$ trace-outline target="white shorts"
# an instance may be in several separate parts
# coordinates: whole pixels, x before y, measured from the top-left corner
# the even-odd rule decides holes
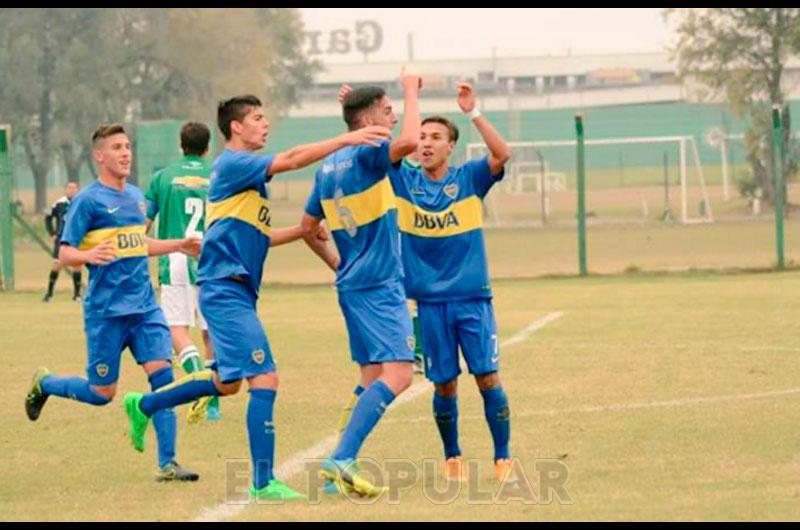
[[[196,285],[187,284],[185,285],[161,285],[161,305],[169,326],[181,326],[198,327],[203,330],[207,330],[208,326],[199,309],[198,296],[199,291]]]

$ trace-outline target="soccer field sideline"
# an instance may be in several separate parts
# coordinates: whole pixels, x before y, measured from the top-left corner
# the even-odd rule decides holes
[[[283,464],[279,465],[276,471],[276,476],[287,479],[302,471],[305,461],[312,458],[316,458],[331,451],[334,447],[337,438],[337,434],[332,434],[316,444],[289,457]],[[218,522],[233,518],[244,510],[250,503],[241,504],[222,503],[212,508],[206,508],[191,522]],[[525,341],[542,328],[562,318],[564,314],[563,312],[552,312],[534,321],[525,328],[500,344],[501,348],[516,344]],[[392,408],[408,403],[429,392],[432,387],[430,381],[424,380],[414,384],[409,388],[395,401]]]

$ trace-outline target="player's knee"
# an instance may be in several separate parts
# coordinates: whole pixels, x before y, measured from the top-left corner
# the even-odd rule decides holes
[[[248,382],[251,389],[260,389],[277,391],[279,387],[279,378],[277,372],[270,372],[265,374],[261,374],[248,379]]]
[[[221,385],[218,389],[221,396],[229,396],[237,394],[240,388],[240,384],[233,385]]]
[[[116,395],[116,384],[103,386],[92,386],[91,389],[90,403],[94,405],[101,406],[109,404],[113,400]]]
[[[400,393],[410,387],[413,381],[413,365],[410,363],[403,363],[394,367],[392,377],[396,393]]]
[[[458,381],[455,379],[451,381],[443,384],[436,384],[435,387],[436,394],[442,397],[452,398],[457,396]]]
[[[361,373],[360,386],[364,388],[368,387],[376,380],[382,375],[382,365],[365,365],[360,368]]]
[[[490,390],[494,388],[499,387],[501,383],[500,377],[498,372],[493,372],[488,374],[476,375],[476,381],[478,386],[480,390]]]
[[[215,385],[217,389],[222,396],[227,396],[234,395],[238,393],[241,387],[241,381],[238,381],[230,383],[222,383],[215,380]]]
[[[166,368],[171,368],[172,366],[171,362],[167,360],[160,360],[144,363],[143,367],[148,377],[155,373],[163,370]]]

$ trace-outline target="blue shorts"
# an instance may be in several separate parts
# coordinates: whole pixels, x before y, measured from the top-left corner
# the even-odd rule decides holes
[[[372,289],[339,292],[339,302],[345,321],[348,333],[352,360],[361,366],[391,362],[414,362],[414,336],[412,323],[408,310],[403,286],[399,283]]]
[[[199,302],[202,314],[206,320],[220,379],[224,384],[276,371],[276,367],[263,326],[258,317],[256,307],[257,298],[250,288],[244,283],[229,279],[204,281],[200,286]]]
[[[105,386],[118,382],[121,354],[128,347],[139,365],[149,362],[163,360],[172,362],[172,348],[170,332],[163,313],[159,307],[146,313],[109,318],[85,319],[88,355],[87,374],[89,383],[94,386]]]
[[[418,315],[420,324],[422,347],[425,359],[426,377],[435,384],[445,384],[457,378],[461,373],[458,354],[459,346],[466,361],[470,374],[481,375],[497,372],[499,368],[499,347],[496,323],[491,299],[476,299],[441,303],[430,303],[418,302]]]

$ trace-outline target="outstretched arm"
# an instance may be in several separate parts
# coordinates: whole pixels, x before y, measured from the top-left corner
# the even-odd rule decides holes
[[[475,96],[472,86],[466,83],[459,83],[458,90],[457,102],[463,113],[470,115],[473,123],[490,151],[489,164],[492,175],[498,175],[511,157],[511,149],[503,138],[485,117],[477,111]]]
[[[296,226],[277,228],[273,228],[270,234],[270,247],[275,247],[294,242],[302,238],[303,234],[300,225],[294,225]]]
[[[346,146],[363,145],[379,146],[380,142],[390,137],[391,131],[385,127],[373,126],[349,132],[330,139],[319,142],[297,146],[276,155],[269,169],[270,175],[301,169],[321,160],[330,154]]]
[[[419,75],[408,73],[404,69],[401,73],[401,84],[403,89],[404,99],[403,121],[400,136],[391,142],[389,154],[392,163],[397,163],[417,149],[421,134],[421,120],[418,97],[423,83]]]
[[[191,237],[183,239],[162,240],[145,237],[145,241],[148,246],[148,256],[158,256],[175,253],[179,252],[191,257],[199,257],[202,242],[200,238]]]

